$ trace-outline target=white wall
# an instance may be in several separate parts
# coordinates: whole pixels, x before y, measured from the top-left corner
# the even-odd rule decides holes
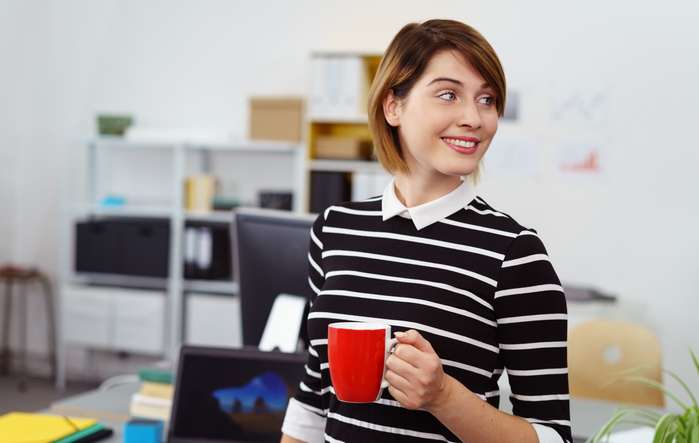
[[[12,16],[9,4],[0,1],[0,54],[6,54],[5,60],[2,66],[2,73],[0,79],[0,212],[0,263],[7,262],[13,257],[12,244],[12,236],[15,225],[15,203],[14,205],[16,179],[15,174],[15,157],[14,148],[17,138],[14,128],[15,122],[13,118],[12,106],[17,99],[10,96],[10,83],[16,83],[16,70],[11,69],[18,64],[17,54],[14,50],[9,38],[18,29],[13,25]]]
[[[93,115],[99,111],[133,112],[141,124],[164,127],[228,128],[243,136],[247,127],[247,99],[250,95],[305,94],[309,75],[308,52],[325,49],[382,51],[399,28],[407,22],[436,17],[460,19],[475,26],[493,43],[505,66],[511,86],[521,92],[522,118],[517,126],[502,124],[500,135],[528,139],[540,170],[528,177],[486,174],[482,193],[489,202],[541,232],[563,280],[596,285],[646,309],[643,319],[660,334],[665,352],[665,364],[699,387],[686,351],[690,345],[699,350],[693,320],[699,309],[699,251],[697,198],[699,156],[694,132],[699,74],[699,39],[692,29],[699,16],[697,2],[588,2],[575,4],[556,2],[421,1],[381,2],[362,0],[339,2],[315,1],[276,2],[188,1],[38,1],[1,3],[8,27],[2,26],[2,44],[22,47],[10,72],[12,87],[3,81],[0,91],[10,97],[3,112],[0,145],[15,160],[14,197],[0,191],[0,205],[14,199],[15,218],[10,227],[0,227],[0,252],[9,248],[1,233],[9,229],[17,238],[11,247],[16,260],[39,263],[54,274],[58,268],[56,220],[61,202],[80,199],[85,150],[80,141],[93,133]],[[598,178],[561,176],[555,169],[556,144],[573,138],[597,140],[603,147],[603,172]],[[603,115],[559,121],[550,116],[560,97],[577,96],[587,100],[603,91]]]

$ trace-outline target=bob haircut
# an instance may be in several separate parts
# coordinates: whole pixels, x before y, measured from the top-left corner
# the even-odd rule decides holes
[[[420,23],[410,23],[403,27],[396,35],[385,52],[369,91],[368,102],[368,122],[378,160],[389,173],[409,172],[408,166],[403,157],[397,129],[387,123],[383,110],[383,103],[390,90],[399,101],[405,99],[433,56],[443,50],[452,50],[462,55],[480,74],[494,91],[495,106],[499,116],[504,114],[506,91],[506,80],[499,58],[487,40],[475,29],[461,22],[450,20],[433,19]],[[469,176],[475,184],[478,181],[480,170],[480,164]]]

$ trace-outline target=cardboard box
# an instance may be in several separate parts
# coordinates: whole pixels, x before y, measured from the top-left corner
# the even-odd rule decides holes
[[[323,159],[363,160],[368,160],[372,158],[373,145],[371,141],[355,137],[321,136],[317,136],[315,147],[316,158]]]
[[[302,138],[303,112],[304,112],[303,99],[299,98],[270,98],[252,97],[250,101],[250,139],[255,140],[267,140],[300,142]]]

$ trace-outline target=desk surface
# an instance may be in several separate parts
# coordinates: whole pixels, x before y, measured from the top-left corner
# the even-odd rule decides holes
[[[59,401],[51,405],[49,412],[75,416],[86,416],[98,419],[106,425],[114,429],[114,434],[111,439],[102,441],[110,443],[122,442],[122,430],[123,424],[128,418],[128,408],[131,396],[140,388],[136,382],[117,386],[105,391],[95,390]],[[617,404],[608,402],[582,399],[572,399],[570,404],[571,408],[571,420],[574,436],[589,436],[598,430],[612,415],[618,406]]]

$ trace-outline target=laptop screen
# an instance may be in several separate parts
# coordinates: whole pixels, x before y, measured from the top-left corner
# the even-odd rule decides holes
[[[305,355],[274,352],[263,352],[256,349],[227,349],[191,346],[184,346],[181,351],[170,429],[171,441],[181,441],[216,440],[238,442],[280,441],[281,428],[289,398],[296,394],[304,369]]]

